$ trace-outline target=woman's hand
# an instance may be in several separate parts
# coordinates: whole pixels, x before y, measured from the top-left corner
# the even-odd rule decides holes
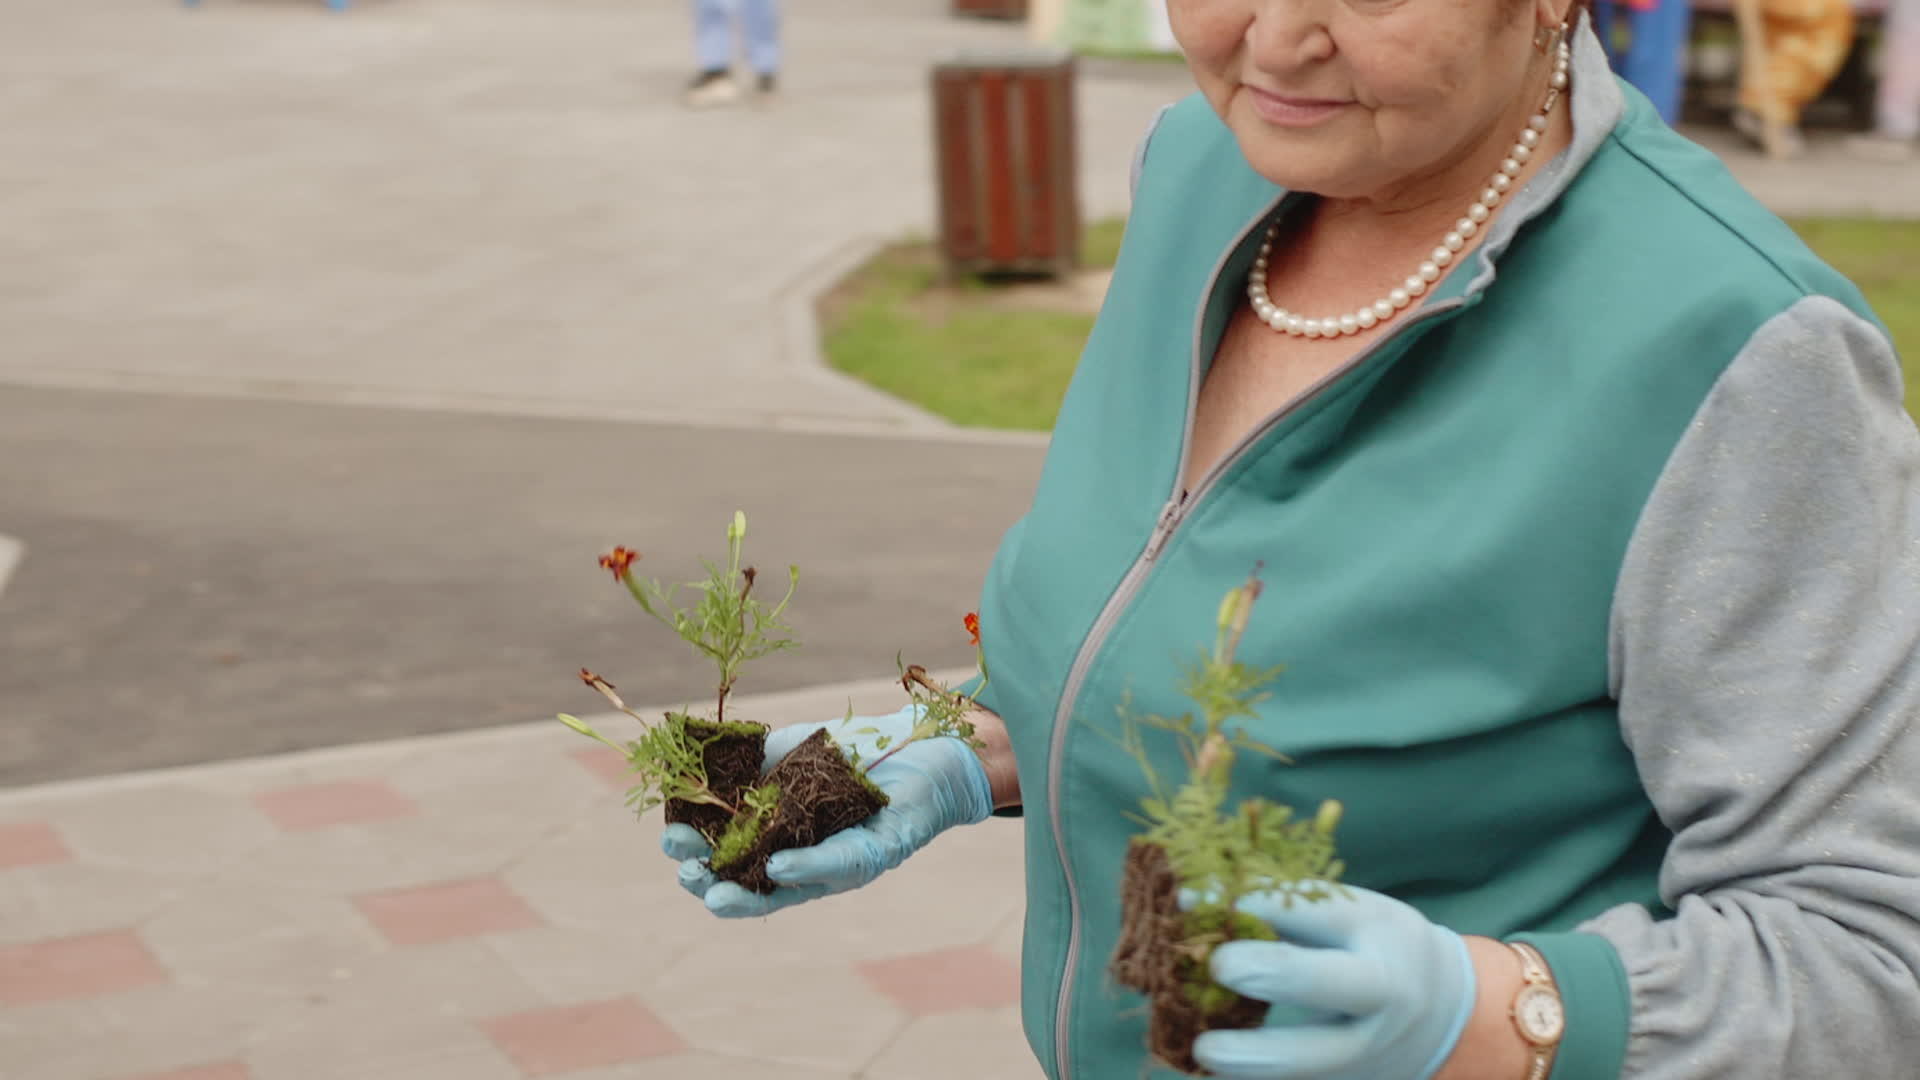
[[[762,896],[731,882],[718,882],[704,861],[710,851],[706,842],[690,825],[668,825],[661,842],[668,856],[681,860],[680,882],[720,917],[752,917],[863,886],[902,862],[946,829],[983,820],[995,809],[995,785],[980,757],[960,738],[944,737],[911,742],[873,766],[868,776],[889,796],[890,803],[865,823],[835,834],[815,846],[774,853],[766,870],[778,887]],[[918,715],[913,706],[891,716],[788,726],[768,735],[764,770],[770,769],[812,733],[824,727],[843,750],[856,750],[864,762],[881,758],[880,739],[890,747],[905,741]]]
[[[1400,901],[1362,889],[1341,885],[1330,900],[1285,902],[1277,893],[1259,893],[1240,900],[1239,909],[1268,923],[1283,940],[1276,942],[1241,940],[1222,945],[1212,953],[1211,970],[1216,982],[1243,995],[1278,1006],[1267,1027],[1212,1031],[1197,1038],[1193,1056],[1207,1070],[1229,1080],[1432,1080],[1451,1059],[1475,1011],[1478,979],[1467,941]],[[1481,1080],[1505,1080],[1505,1072],[1486,1072]],[[1195,895],[1183,894],[1183,906],[1192,906]]]

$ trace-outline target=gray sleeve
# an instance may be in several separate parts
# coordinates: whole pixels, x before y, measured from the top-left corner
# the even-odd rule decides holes
[[[1659,882],[1672,916],[1656,919],[1637,904],[1613,909],[1584,926],[1614,944],[1630,980],[1631,1020],[1624,1076],[1639,1080],[1786,1080],[1911,1078],[1920,1070],[1920,650],[1920,438],[1902,406],[1899,364],[1881,330],[1830,299],[1811,297],[1765,324],[1712,390],[1669,461],[1636,529],[1617,585],[1612,626],[1612,675],[1623,731],[1653,805],[1674,836]]]
[[[1138,142],[1131,160],[1129,186],[1129,196],[1130,200],[1137,195],[1139,181],[1144,167],[1147,150],[1153,134],[1172,106],[1168,104],[1157,110],[1145,133]]]

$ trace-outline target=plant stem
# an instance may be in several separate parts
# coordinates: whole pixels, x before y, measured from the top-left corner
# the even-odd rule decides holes
[[[775,620],[779,619],[789,605],[797,588],[798,566],[789,566],[789,587],[786,593],[769,615],[769,619]]]
[[[559,719],[569,727],[578,732],[588,736],[614,750],[626,753],[626,748],[612,741],[587,725],[578,718],[568,714],[559,714]]]
[[[902,740],[876,758],[866,763],[862,768],[862,773],[870,773],[872,769],[912,743],[916,739],[908,738]]]
[[[737,817],[742,811],[740,807],[728,802],[717,795],[703,782],[699,791],[693,794],[681,797],[683,801],[709,805],[726,810]]]
[[[739,636],[729,649],[729,653],[721,662],[722,678],[717,691],[716,723],[725,723],[726,700],[736,679],[741,647],[747,636],[747,619],[749,596],[756,577],[756,570],[750,566],[739,572],[745,581],[737,594],[737,616]],[[733,560],[737,566],[737,548]]]

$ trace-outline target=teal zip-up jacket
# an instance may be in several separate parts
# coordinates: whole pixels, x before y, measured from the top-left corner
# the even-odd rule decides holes
[[[1053,1080],[1132,1080],[1144,1071],[1144,1002],[1105,976],[1118,929],[1120,868],[1143,787],[1139,766],[1111,742],[1120,710],[1179,715],[1179,668],[1209,642],[1220,597],[1260,563],[1266,588],[1240,652],[1249,663],[1285,666],[1251,731],[1291,763],[1243,754],[1238,795],[1261,794],[1309,812],[1326,798],[1346,805],[1339,841],[1350,883],[1399,897],[1457,932],[1533,941],[1550,960],[1570,1012],[1554,1080],[1907,1077],[1920,1067],[1920,744],[1920,453],[1890,342],[1856,291],[1609,72],[1588,30],[1576,38],[1573,145],[1516,196],[1479,251],[1362,355],[1263,424],[1185,498],[1177,491],[1198,382],[1243,287],[1263,225],[1292,203],[1246,165],[1226,128],[1197,96],[1164,111],[1137,164],[1135,201],[1110,292],[1062,406],[1032,508],[1005,536],[982,593],[983,643],[994,678],[982,700],[1005,718],[1019,762],[1028,885],[1022,1006],[1030,1044]],[[1179,771],[1170,742],[1158,767]]]

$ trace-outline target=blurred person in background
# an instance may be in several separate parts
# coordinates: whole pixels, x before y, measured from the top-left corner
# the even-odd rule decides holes
[[[731,104],[740,100],[743,92],[732,74],[737,51],[743,51],[754,80],[754,92],[764,100],[775,92],[781,58],[779,0],[693,0],[696,60],[699,69],[684,94],[687,105],[698,108]]]
[[[1692,22],[1690,0],[1596,0],[1592,9],[1596,32],[1607,47],[1614,68],[1627,82],[1646,95],[1669,126],[1678,123],[1683,102],[1688,42]],[[1629,29],[1630,41],[1623,52],[1614,46],[1614,28],[1621,23]]]
[[[1764,46],[1765,64],[1742,72],[1739,106],[1732,117],[1735,129],[1774,156],[1795,156],[1804,148],[1800,130],[1803,110],[1821,96],[1845,63],[1852,49],[1857,26],[1851,0],[1759,0],[1759,30]],[[1778,133],[1778,145],[1768,146],[1768,126]]]
[[[1874,131],[1850,140],[1849,147],[1862,156],[1886,160],[1908,160],[1916,155],[1916,140],[1920,140],[1920,0],[1890,0],[1884,29]]]

